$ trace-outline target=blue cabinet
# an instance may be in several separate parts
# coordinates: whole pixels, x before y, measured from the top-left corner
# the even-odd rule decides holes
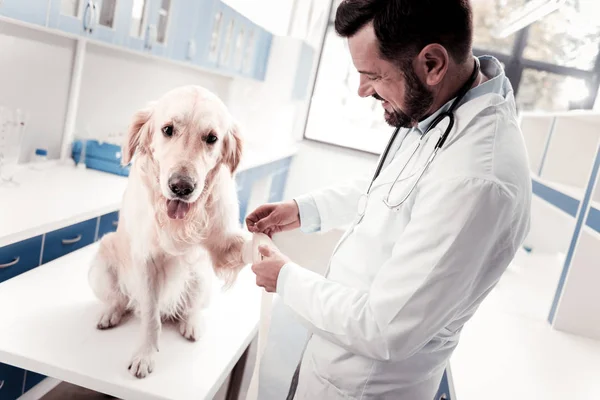
[[[119,217],[119,211],[107,214],[100,217],[98,229],[97,240],[99,240],[106,234],[111,232],[115,232],[117,230]]]
[[[42,236],[38,236],[0,248],[0,282],[2,282],[34,268],[38,266],[40,262],[40,256],[42,249]]]
[[[42,25],[46,25],[47,13],[50,0],[2,0],[0,3],[0,15],[35,24]]]
[[[94,242],[96,233],[97,221],[97,217],[89,220],[54,231],[46,234],[42,262],[44,264],[69,253],[84,247]]]
[[[5,400],[14,400],[21,396],[23,388],[24,376],[24,370],[8,365],[0,363],[0,399]]]
[[[232,76],[243,76],[264,81],[272,39],[271,34],[219,0],[0,0],[0,15],[53,28],[75,36],[79,36],[133,50],[214,69]]]

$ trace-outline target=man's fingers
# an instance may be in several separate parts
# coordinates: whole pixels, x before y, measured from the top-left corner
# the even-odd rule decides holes
[[[260,245],[258,249],[261,255],[262,255],[266,257],[271,257],[275,252],[272,248],[267,245]]]
[[[269,215],[259,221],[255,224],[255,228],[260,232],[263,232],[275,225],[273,214],[269,214]]]

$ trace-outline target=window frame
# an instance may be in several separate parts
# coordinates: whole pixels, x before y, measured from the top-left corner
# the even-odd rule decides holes
[[[511,54],[506,54],[473,47],[473,56],[492,55],[505,65],[505,73],[511,82],[516,97],[520,88],[523,73],[525,69],[547,72],[566,77],[572,77],[584,80],[590,89],[590,95],[580,102],[571,105],[570,109],[584,109],[589,110],[593,109],[600,90],[600,51],[597,55],[593,69],[587,70],[564,66],[552,63],[528,59],[524,57],[524,51],[528,41],[529,25],[517,32]],[[307,137],[306,132],[312,107],[317,78],[319,73],[327,35],[334,26],[335,15],[333,13],[335,0],[330,2],[330,19],[322,37],[315,74],[303,127],[303,140],[356,151],[363,153],[379,155],[380,153],[354,147],[332,143],[327,141]],[[393,128],[389,129],[392,134]]]

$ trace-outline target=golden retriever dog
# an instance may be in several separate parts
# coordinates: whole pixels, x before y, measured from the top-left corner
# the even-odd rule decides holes
[[[152,372],[162,322],[168,320],[176,322],[182,335],[193,342],[200,336],[201,311],[207,304],[213,271],[226,282],[226,287],[233,283],[240,269],[252,260],[251,235],[240,227],[238,200],[233,176],[242,156],[242,144],[237,125],[225,106],[216,95],[201,87],[191,86],[174,89],[134,115],[123,150],[122,163],[126,165],[133,161],[122,205],[117,231],[103,237],[89,271],[89,282],[96,296],[106,305],[97,325],[100,330],[117,326],[126,312],[133,311],[141,320],[141,340],[128,368],[135,377],[142,378]]]

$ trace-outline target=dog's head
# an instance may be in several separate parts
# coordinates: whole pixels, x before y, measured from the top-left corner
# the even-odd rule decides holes
[[[237,169],[242,153],[242,144],[237,125],[220,99],[208,90],[197,86],[187,86],[170,91],[147,108],[136,112],[123,148],[123,164],[128,165],[137,151],[138,157],[148,157],[155,164],[160,191],[166,202],[167,213],[170,219],[185,219],[192,204],[196,202],[209,184],[213,174],[220,165],[226,165],[232,174]]]

